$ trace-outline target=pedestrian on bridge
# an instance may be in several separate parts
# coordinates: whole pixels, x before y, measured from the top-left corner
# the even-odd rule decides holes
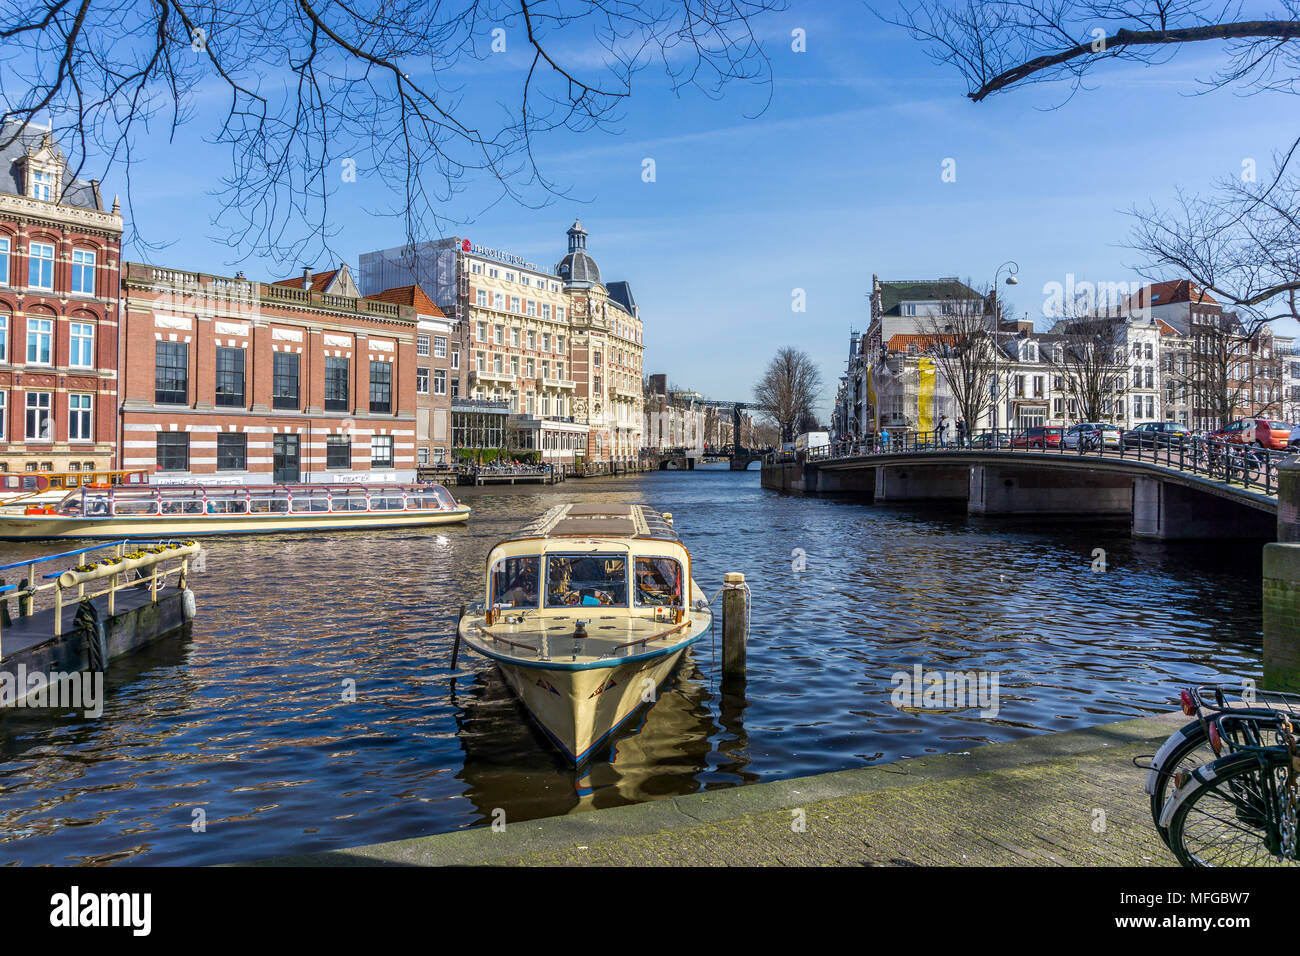
[[[941,415],[936,430],[936,443],[938,447],[946,447],[947,437],[947,433],[949,425],[946,415]]]
[[[967,435],[968,429],[963,417],[959,417],[956,426],[958,448],[964,448]]]
[[[889,449],[890,436],[887,430],[882,428],[879,434],[879,437],[881,445],[881,450],[887,452]]]

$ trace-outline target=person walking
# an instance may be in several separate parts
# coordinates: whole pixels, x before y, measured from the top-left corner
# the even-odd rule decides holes
[[[882,428],[879,435],[881,446],[881,450],[887,452],[889,449],[890,436],[887,430]]]
[[[963,417],[959,417],[956,424],[957,442],[959,448],[964,448],[968,429]]]
[[[948,426],[946,415],[941,415],[936,430],[936,444],[940,447],[946,447],[946,437]]]

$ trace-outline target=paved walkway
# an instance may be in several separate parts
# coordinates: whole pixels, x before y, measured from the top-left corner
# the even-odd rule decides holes
[[[279,865],[621,865],[644,866],[749,865],[1065,865],[1170,866],[1176,863],[1151,826],[1143,772],[1131,763],[1135,756],[1152,753],[1185,718],[1171,714],[980,747],[970,752],[922,758],[816,776],[741,787],[507,825],[500,832],[484,827],[348,850],[266,861]]]

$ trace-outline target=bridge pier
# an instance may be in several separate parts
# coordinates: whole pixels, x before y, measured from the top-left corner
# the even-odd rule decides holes
[[[1139,476],[1133,479],[1133,514],[1132,535],[1138,538],[1168,540],[1245,537],[1250,538],[1266,538],[1274,535],[1276,520],[1270,515],[1160,478]]]
[[[1076,472],[1017,464],[1005,466],[991,465],[973,465],[970,470],[968,513],[982,515],[1050,515],[1127,516],[1132,513],[1132,479],[1126,475],[1092,473],[1082,477]]]
[[[938,467],[930,465],[922,466],[882,466],[875,467],[874,486],[874,498],[877,503],[912,501],[966,500],[969,492],[970,478],[968,467],[961,465]]]

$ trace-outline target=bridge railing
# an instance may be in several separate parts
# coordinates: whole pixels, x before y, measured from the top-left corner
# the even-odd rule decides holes
[[[933,434],[909,433],[880,440],[841,441],[812,450],[804,457],[811,461],[827,461],[878,455],[991,451],[1001,454],[1080,457],[1089,456],[1113,460],[1148,461],[1178,471],[1187,472],[1269,495],[1277,494],[1277,466],[1295,456],[1295,450],[1279,451],[1192,435],[1181,436],[1158,433],[1124,432],[1119,439],[1105,439],[1097,432],[1065,436],[1064,429],[1052,435],[1002,429],[985,429],[939,441]]]

